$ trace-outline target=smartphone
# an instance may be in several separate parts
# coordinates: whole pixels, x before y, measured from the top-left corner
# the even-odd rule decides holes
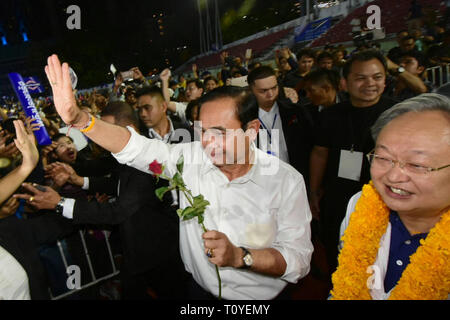
[[[235,78],[231,79],[231,86],[242,87],[248,87],[248,79],[247,81],[248,76],[244,76],[244,77]]]
[[[121,75],[123,79],[123,81],[127,81],[132,80],[134,79],[134,75],[133,71],[128,71],[124,72],[121,72]]]
[[[247,49],[246,52],[245,56],[246,60],[250,60],[252,56],[252,49]]]

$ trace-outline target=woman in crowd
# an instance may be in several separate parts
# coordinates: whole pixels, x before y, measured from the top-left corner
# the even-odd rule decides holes
[[[341,229],[346,231],[342,239],[343,245],[339,259],[339,266],[333,277],[333,286],[332,295],[334,299],[357,300],[373,299],[378,300],[442,300],[449,298],[450,289],[450,98],[436,94],[425,94],[403,102],[388,110],[379,118],[372,130],[374,138],[377,142],[375,150],[370,154],[372,182],[364,187],[363,191],[351,199],[346,217]]]

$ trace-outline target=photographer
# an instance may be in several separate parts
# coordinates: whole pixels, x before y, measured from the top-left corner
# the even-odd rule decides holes
[[[115,76],[115,80],[113,88],[109,98],[109,102],[120,101],[127,101],[131,106],[135,106],[136,102],[134,98],[134,94],[136,90],[145,86],[149,85],[147,81],[138,67],[135,67],[125,72],[117,72]]]
[[[228,52],[222,52],[220,56],[223,65],[221,73],[222,79],[223,82],[226,83],[227,79],[232,78],[234,74],[241,74],[239,75],[244,76],[248,75],[248,70],[244,67],[243,67],[241,58],[237,57],[230,56]]]
[[[392,98],[400,102],[413,97],[417,95],[433,91],[433,85],[429,82],[423,80],[423,75],[426,69],[424,56],[419,51],[413,51],[403,54],[400,58],[400,62],[398,65],[387,58],[388,67],[388,71],[394,76],[388,81],[384,95]]]

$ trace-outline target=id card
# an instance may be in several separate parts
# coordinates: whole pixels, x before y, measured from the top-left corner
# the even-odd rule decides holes
[[[363,160],[363,153],[354,151],[341,150],[341,155],[340,160],[338,177],[355,181],[359,182],[361,177]]]

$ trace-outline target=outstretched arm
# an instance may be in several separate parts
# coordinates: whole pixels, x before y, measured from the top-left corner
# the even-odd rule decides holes
[[[48,65],[44,68],[52,89],[55,107],[62,120],[67,124],[79,128],[83,128],[90,120],[90,115],[80,110],[76,103],[76,100],[72,90],[71,81],[69,73],[69,66],[66,62],[62,65],[57,55],[53,55],[48,58]],[[124,149],[130,138],[130,132],[125,128],[107,123],[96,118],[95,124],[90,131],[85,133],[90,139],[105,149],[113,153],[118,153]]]
[[[167,102],[168,108],[169,111],[176,113],[176,104],[170,100],[169,85],[169,80],[171,76],[171,72],[170,69],[166,69],[160,74],[160,78],[162,83],[162,89],[165,101]]]
[[[15,169],[0,181],[0,204],[6,200],[19,188],[21,184],[32,172],[38,163],[39,155],[38,151],[36,147],[33,133],[28,133],[26,130],[22,121],[14,121],[17,138],[14,142],[17,147],[22,154],[23,159],[21,165]]]

